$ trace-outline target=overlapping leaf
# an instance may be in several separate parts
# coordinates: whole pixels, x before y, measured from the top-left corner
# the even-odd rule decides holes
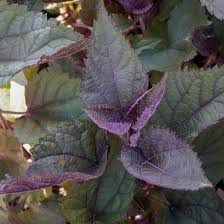
[[[159,46],[153,49],[146,49],[139,53],[139,58],[140,58],[142,62],[148,70],[155,70],[163,72],[168,71],[174,71],[178,69],[181,65],[182,63],[191,59],[195,56],[195,51],[192,44],[188,41],[181,41],[178,46],[168,46],[164,48]]]
[[[151,184],[174,189],[196,190],[197,189],[207,187],[211,187],[210,183],[204,175],[201,168],[201,164],[195,153],[192,151],[190,146],[175,136],[175,134],[166,129],[154,128],[143,129],[136,148],[132,148],[125,146],[122,151],[121,156],[123,164],[128,171],[130,173],[136,177],[145,181]]]
[[[122,145],[118,138],[110,136],[110,153],[108,157],[108,164],[105,173],[98,179],[84,183],[80,184],[65,184],[64,187],[68,194],[68,195],[60,199],[61,212],[66,219],[67,222],[74,223],[91,223],[94,219],[98,222],[101,221],[104,223],[117,223],[125,219],[125,214],[132,200],[134,192],[135,186],[135,179],[126,172],[121,163],[117,158],[118,155],[121,149]]]
[[[213,223],[218,224],[222,224],[224,221],[224,204],[222,200],[221,200],[213,189],[206,190],[202,190],[195,192],[168,192],[166,195],[170,203],[170,206],[167,213],[164,223],[167,224],[181,224],[179,223],[186,224],[209,224]]]
[[[178,135],[183,136],[192,136],[197,134],[207,127],[218,122],[224,115],[224,80],[223,76],[224,72],[224,67],[219,68],[215,68],[204,71],[203,69],[199,70],[190,70],[186,69],[183,71],[179,71],[171,73],[168,76],[166,93],[157,111],[150,121],[151,123],[175,130]]]
[[[101,3],[98,19],[94,27],[93,36],[93,40],[91,48],[88,53],[88,58],[86,62],[86,72],[82,80],[81,87],[81,97],[84,104],[85,110],[89,116],[93,119],[98,126],[118,135],[122,135],[128,132],[133,127],[133,131],[138,132],[142,128],[149,118],[155,111],[163,95],[165,84],[165,79],[152,89],[147,92],[148,80],[147,75],[142,65],[133,51],[120,34],[114,28],[110,18]]]
[[[195,147],[194,148],[202,162],[202,166],[205,172],[208,177],[213,183],[215,185],[223,178],[224,174],[224,138],[223,140],[224,132],[224,122],[219,122],[219,123],[207,129],[203,132],[195,139],[193,143]]]
[[[195,0],[182,0],[172,11],[170,15],[170,19],[168,23],[168,34],[170,43],[174,43],[177,41],[185,39],[188,33],[192,31],[197,27],[201,25],[206,25],[207,23],[207,18],[204,10],[201,6],[199,1]]]
[[[122,166],[121,162],[115,158],[110,161],[104,174],[99,181],[97,194],[96,205],[95,213],[98,221],[101,221],[105,223],[109,223],[113,224],[124,219],[125,213],[129,207],[133,198],[135,186],[135,182],[133,177],[128,174]]]
[[[59,202],[60,204],[60,211],[63,216],[64,216],[66,221],[70,223],[78,224],[80,223],[84,224],[88,224],[92,222],[94,218],[94,212],[96,197],[97,186],[97,182],[98,181],[94,180],[86,183],[78,184],[71,184],[67,186],[65,186],[65,190],[70,193],[66,196],[61,198]]]
[[[154,38],[156,37],[162,39],[161,43],[153,49],[146,49],[139,53],[140,58],[143,63],[148,70],[169,71],[173,71],[180,67],[182,63],[191,59],[195,56],[196,52],[193,46],[189,40],[187,40],[187,35],[197,27],[201,25],[207,24],[207,19],[204,10],[200,4],[197,0],[189,0],[175,1],[173,0],[168,3],[165,1],[162,2],[162,6],[164,10],[161,9],[163,14],[167,15],[160,15],[158,18],[150,20],[148,27],[149,31],[150,31],[149,36]],[[171,12],[163,12],[167,6],[169,10],[172,9]],[[162,17],[166,16],[166,20]],[[169,19],[167,23],[168,17]]]
[[[16,136],[20,139],[21,142],[33,144],[37,143],[39,138],[44,136],[48,133],[47,126],[51,126],[55,124],[57,120],[79,118],[83,115],[82,105],[79,96],[79,87],[80,83],[79,79],[74,79],[70,78],[67,74],[62,73],[59,69],[53,67],[43,71],[37,75],[30,81],[28,81],[28,84],[25,88],[26,103],[28,108],[25,116],[17,120],[14,125],[15,131]]]
[[[75,181],[77,182],[84,181],[96,178],[102,175],[106,166],[107,154],[107,146],[105,136],[102,132],[91,126],[80,122],[76,120],[77,121],[70,121],[59,123],[57,127],[52,128],[51,133],[44,138],[41,139],[39,143],[33,150],[33,162],[25,173],[25,174],[17,178],[9,178],[1,182],[0,183],[0,193],[2,194],[29,191],[35,190],[62,183],[67,180]]]
[[[8,82],[13,75],[25,67],[34,65],[42,61],[45,62],[49,60],[48,56],[51,56],[52,58],[57,57],[57,52],[63,53],[62,50],[76,42],[78,46],[81,39],[81,36],[69,29],[67,29],[61,26],[57,26],[56,21],[51,19],[47,21],[47,16],[41,13],[31,12],[27,11],[26,7],[22,5],[7,5],[6,1],[1,1],[0,4],[0,53],[0,85]]]

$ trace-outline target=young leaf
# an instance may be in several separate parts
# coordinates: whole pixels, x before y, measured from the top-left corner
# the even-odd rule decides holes
[[[205,189],[207,190],[202,190],[195,192],[170,192],[166,193],[167,198],[171,204],[167,212],[164,224],[181,224],[179,223],[186,224],[209,224],[213,223],[218,224],[222,224],[224,221],[224,204],[222,200],[218,196],[216,192],[212,189]]]
[[[204,71],[203,69],[199,70],[188,70],[173,72],[168,75],[166,90],[164,97],[154,116],[150,120],[151,123],[174,130],[180,136],[195,136],[205,128],[218,122],[224,115],[224,80],[223,76],[224,72],[224,67],[218,68],[217,67]]]
[[[224,20],[224,2],[221,0],[201,0],[201,2],[202,6],[206,6],[207,10],[213,15],[215,15],[218,19],[223,20]]]
[[[186,38],[187,34],[194,30],[197,27],[201,25],[206,25],[207,23],[207,18],[204,10],[201,6],[199,1],[195,0],[183,0],[171,11],[170,18],[168,24],[168,34],[170,43],[174,43],[178,41],[182,40]]]
[[[47,16],[40,13],[32,12],[28,12],[26,7],[22,5],[7,5],[6,1],[1,1],[0,4],[0,53],[0,85],[2,85],[10,80],[14,74],[26,67],[35,65],[39,63],[43,60],[45,62],[49,60],[47,57],[57,57],[57,52],[66,48],[75,43],[79,44],[81,37],[78,33],[75,33],[71,30],[57,25],[53,19],[47,20]]]
[[[86,112],[94,121],[98,126],[107,130],[113,133],[121,136],[128,132],[133,127],[134,132],[139,132],[153,113],[158,105],[163,95],[165,84],[165,78],[155,87],[147,92],[148,80],[147,75],[143,67],[130,47],[125,41],[123,37],[116,31],[107,12],[101,3],[98,19],[94,27],[93,36],[94,40],[88,54],[88,58],[86,62],[86,73],[83,78],[81,85],[81,96]],[[136,138],[135,140],[130,144],[135,144]]]
[[[25,174],[15,179],[11,178],[0,182],[0,193],[5,194],[35,190],[62,183],[67,180],[78,182],[85,181],[96,178],[102,175],[106,167],[107,155],[107,146],[105,136],[102,131],[98,131],[90,125],[85,124],[77,120],[75,121],[60,122],[57,127],[53,127],[50,134],[40,140],[39,144],[33,149],[33,162],[25,173]]]
[[[214,186],[223,178],[224,172],[224,138],[223,140],[224,132],[224,122],[219,122],[219,123],[207,129],[203,132],[194,140],[193,144],[195,145],[194,149],[198,154],[198,155],[202,162],[202,166],[204,171],[205,171],[207,177],[211,180],[214,185]]]
[[[201,168],[201,164],[195,153],[192,151],[190,146],[175,136],[175,134],[166,129],[154,128],[143,129],[136,148],[132,148],[125,146],[124,147],[121,153],[121,157],[123,164],[129,173],[140,179],[152,184],[168,188],[176,189],[195,190],[206,187],[211,187],[210,183],[204,175]]]
[[[8,130],[0,129],[0,175],[0,179],[4,179],[6,174],[7,175],[12,175],[16,176],[19,175],[25,171],[28,166],[28,164],[23,154],[22,148],[20,144],[16,138],[13,135],[12,131]]]

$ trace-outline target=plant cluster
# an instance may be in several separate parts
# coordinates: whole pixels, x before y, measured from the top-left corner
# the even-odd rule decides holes
[[[224,0],[56,0],[52,1],[32,0],[0,0],[0,224],[175,224],[224,224],[224,186],[223,182],[224,164],[224,23]]]

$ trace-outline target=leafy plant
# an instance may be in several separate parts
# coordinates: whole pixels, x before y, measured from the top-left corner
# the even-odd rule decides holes
[[[74,1],[58,0],[54,1],[0,0],[0,181],[0,223],[5,224],[55,223],[60,224],[149,224],[220,224],[224,223],[223,181],[224,155],[223,127],[224,111],[224,70],[223,66],[224,6],[221,0],[210,1],[198,0],[90,0]]]

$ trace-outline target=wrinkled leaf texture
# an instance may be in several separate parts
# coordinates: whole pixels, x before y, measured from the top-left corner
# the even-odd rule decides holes
[[[67,47],[73,46],[73,51],[77,43],[77,49],[81,40],[81,35],[73,32],[73,31],[62,26],[58,26],[55,20],[51,19],[47,20],[47,15],[37,12],[28,11],[26,6],[17,4],[9,5],[4,0],[0,2],[0,85],[4,84],[12,78],[14,74],[26,67],[35,65],[39,63],[46,62],[62,55],[68,50]]]
[[[194,69],[191,70],[186,68],[182,71],[180,70],[168,74],[168,76],[165,94],[154,116],[150,119],[150,123],[156,125],[173,130],[181,137],[189,137],[196,136],[204,129],[216,123],[224,117],[224,67],[219,68],[215,67],[207,70],[202,69],[198,70]]]
[[[43,70],[38,74],[35,74],[34,78],[31,79],[25,87],[25,94],[27,109],[25,116],[17,119],[14,125],[15,130],[15,134],[21,142],[25,143],[34,144],[38,143],[38,139],[45,136],[49,132],[48,127],[56,124],[60,120],[81,118],[84,113],[82,108],[82,104],[79,97],[79,92],[80,80],[71,78],[65,73],[61,72],[59,68],[53,67],[48,67],[47,69]]]
[[[138,141],[138,146],[134,148],[124,146],[121,153],[121,157],[123,164],[129,173],[130,173],[136,177],[154,185],[174,189],[195,190],[206,187],[210,187],[212,186],[205,176],[201,168],[201,163],[189,145],[175,136],[175,134],[166,129],[154,128],[151,127],[143,130]]]
[[[165,85],[165,78],[156,86],[149,90],[148,90],[148,78],[144,68],[133,51],[122,36],[116,31],[110,18],[101,2],[98,18],[93,31],[93,37],[92,45],[88,53],[88,58],[86,62],[86,71],[81,83],[81,98],[84,104],[85,111],[94,121],[98,126],[120,136],[124,135],[125,133],[130,132],[130,144],[135,145],[140,131],[144,126],[155,111],[164,93]]]
[[[107,145],[105,136],[102,131],[98,131],[90,125],[85,124],[77,120],[73,121],[67,121],[59,123],[57,127],[53,127],[50,134],[40,140],[39,144],[33,149],[33,162],[27,170],[24,175],[17,178],[10,177],[0,182],[0,194],[6,194],[36,190],[41,188],[45,188],[49,186],[56,185],[68,180],[77,182],[90,180],[98,177],[102,175],[106,167],[107,155]]]

